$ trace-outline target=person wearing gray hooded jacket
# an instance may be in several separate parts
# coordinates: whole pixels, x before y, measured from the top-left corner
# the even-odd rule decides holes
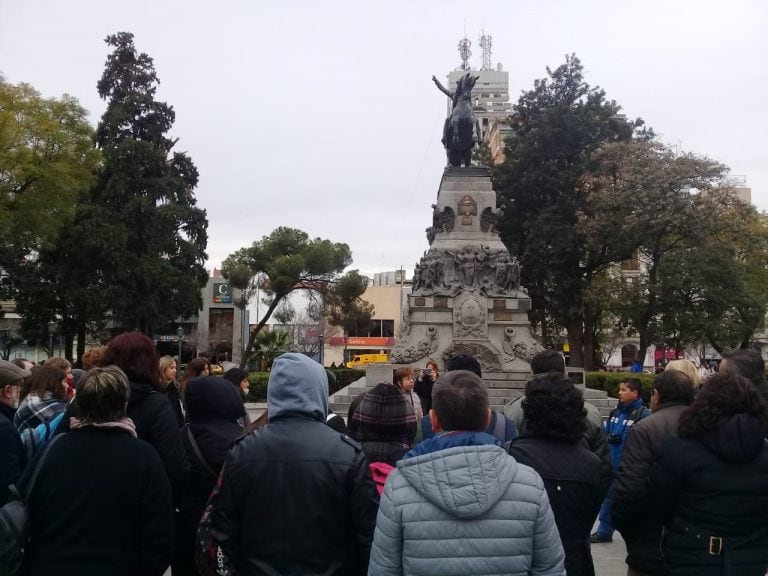
[[[366,574],[379,496],[360,443],[326,425],[328,406],[328,382],[324,367],[302,354],[288,353],[280,356],[274,362],[268,383],[267,402],[268,423],[236,443],[230,450],[202,518],[198,532],[198,568],[204,575],[230,573],[245,576],[288,574],[341,576]]]
[[[533,469],[517,462],[501,448],[497,439],[484,432],[490,415],[487,390],[481,379],[471,372],[458,370],[440,377],[432,392],[431,424],[437,435],[417,445],[397,465],[388,478],[381,498],[368,571],[369,576],[455,574],[466,576],[491,574],[553,576],[564,576],[564,553],[543,481]]]

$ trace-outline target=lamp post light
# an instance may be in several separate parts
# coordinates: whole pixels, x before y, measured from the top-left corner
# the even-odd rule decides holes
[[[184,333],[184,330],[182,326],[177,327],[177,335],[179,344],[178,355],[178,368],[181,369],[182,357],[182,349]]]
[[[53,358],[53,332],[56,326],[56,322],[52,320],[48,322],[49,340],[49,345],[48,354],[49,358]]]
[[[348,356],[348,348],[347,350],[348,338],[349,334],[347,330],[343,330],[344,344],[344,348],[343,365],[346,369],[347,366]]]

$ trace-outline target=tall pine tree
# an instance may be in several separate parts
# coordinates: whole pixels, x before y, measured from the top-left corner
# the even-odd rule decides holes
[[[89,200],[101,209],[101,219],[89,223],[95,228],[106,226],[113,229],[109,236],[112,242],[104,247],[102,276],[96,280],[104,285],[101,294],[117,325],[126,329],[138,329],[150,334],[178,318],[196,314],[201,305],[200,291],[208,279],[206,270],[207,220],[205,210],[197,207],[194,190],[198,182],[198,172],[193,162],[185,153],[172,151],[176,141],[168,136],[176,117],[171,106],[154,98],[159,81],[151,57],[136,50],[132,33],[122,32],[106,37],[106,43],[114,49],[108,57],[103,75],[97,86],[100,95],[108,104],[96,130],[96,143],[104,157],[104,168]]]

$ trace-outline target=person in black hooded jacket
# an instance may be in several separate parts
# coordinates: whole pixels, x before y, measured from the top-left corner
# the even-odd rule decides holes
[[[342,576],[367,573],[379,499],[361,446],[347,435],[338,433],[325,424],[328,410],[328,377],[321,365],[300,353],[285,353],[274,361],[267,388],[268,424],[234,444],[227,457],[219,479],[202,518],[198,535],[198,565],[205,574],[225,573],[230,567],[240,576],[283,574]]]
[[[649,491],[653,502],[649,505],[666,525],[662,544],[667,574],[674,576],[713,576],[717,575],[764,576],[768,563],[768,445],[764,439],[768,425],[768,409],[750,383],[742,377],[730,374],[720,374],[710,378],[700,390],[694,403],[679,417],[678,436],[670,438],[665,444],[650,474]]]
[[[181,437],[190,465],[189,481],[176,515],[176,541],[172,571],[173,575],[192,576],[198,573],[194,563],[194,551],[196,530],[207,501],[213,489],[228,451],[233,442],[244,434],[244,428],[239,424],[245,412],[241,396],[236,388],[227,381],[215,376],[200,376],[189,381],[185,395],[188,423],[181,431]]]

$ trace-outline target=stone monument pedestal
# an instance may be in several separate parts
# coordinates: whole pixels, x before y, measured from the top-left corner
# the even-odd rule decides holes
[[[391,362],[421,368],[430,357],[436,360],[441,367],[450,356],[461,354],[471,355],[480,362],[486,382],[502,382],[508,379],[518,381],[530,372],[530,358],[541,349],[531,336],[528,315],[530,299],[520,284],[520,266],[516,257],[510,254],[500,239],[497,228],[496,195],[492,188],[489,171],[483,167],[449,167],[445,169],[439,188],[437,203],[433,205],[433,225],[426,231],[431,246],[415,267],[412,290],[404,309],[399,339],[391,354]]]

